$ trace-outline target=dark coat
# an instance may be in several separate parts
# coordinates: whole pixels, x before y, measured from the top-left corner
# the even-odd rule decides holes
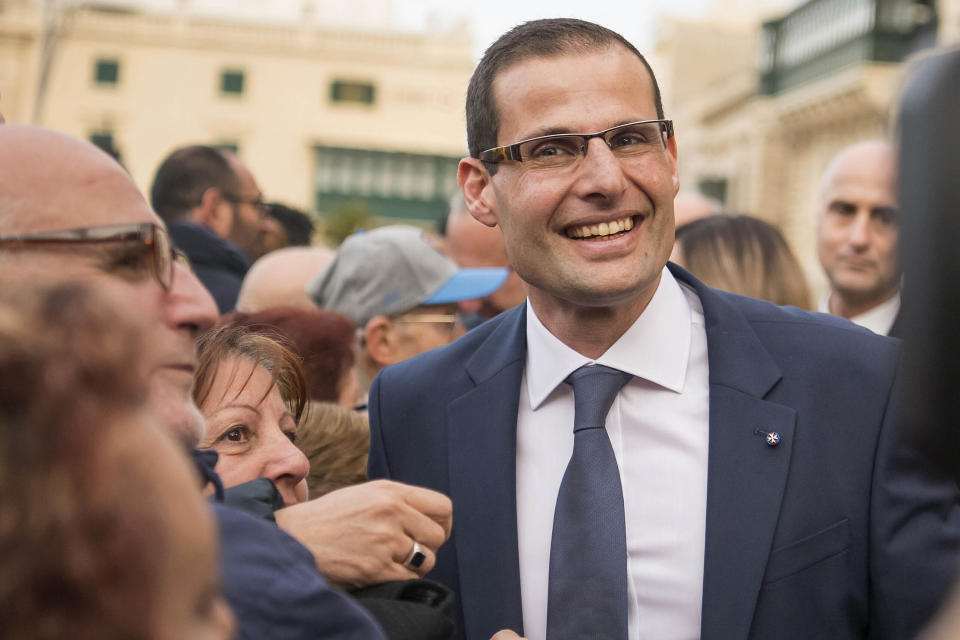
[[[220,313],[224,314],[234,309],[242,282],[251,264],[250,259],[234,245],[228,241],[219,237],[209,228],[189,222],[172,222],[168,227],[173,244],[186,254],[197,277],[214,297]]]

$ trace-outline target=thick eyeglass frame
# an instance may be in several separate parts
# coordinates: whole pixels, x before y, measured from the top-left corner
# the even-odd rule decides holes
[[[602,138],[607,145],[612,149],[611,141],[615,136],[611,135],[623,129],[644,124],[659,124],[662,142],[674,136],[673,120],[658,119],[631,122],[619,125],[594,133],[564,133],[539,136],[523,140],[507,145],[493,148],[480,152],[478,157],[481,161],[495,164],[507,161],[524,162],[521,153],[521,146],[533,142],[564,138],[580,138],[582,142],[579,158],[585,157],[588,149],[589,140],[593,138]]]
[[[166,229],[162,226],[155,223],[132,223],[124,224],[103,225],[25,234],[0,238],[0,246],[22,247],[39,244],[97,244],[113,242],[139,241],[151,249],[154,266],[154,275],[163,289],[169,292],[173,283],[175,262],[190,266],[187,257],[183,253],[173,247]]]

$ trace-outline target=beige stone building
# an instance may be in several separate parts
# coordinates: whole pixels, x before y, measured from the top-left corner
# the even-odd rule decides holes
[[[655,58],[664,81],[665,106],[676,125],[682,186],[696,188],[723,201],[728,211],[753,214],[778,224],[788,237],[817,294],[824,289],[824,280],[816,256],[815,237],[819,180],[829,160],[841,148],[859,140],[890,135],[889,125],[903,73],[910,59],[935,44],[960,43],[960,0],[809,0],[777,14],[762,6],[751,16],[749,11],[729,12],[720,1],[713,17],[699,20],[672,20],[663,26]]]
[[[110,2],[0,0],[0,108],[11,122],[35,122],[115,149],[141,189],[147,190],[158,163],[175,146],[197,142],[232,147],[252,169],[267,197],[311,210],[326,211],[357,201],[377,216],[430,219],[441,215],[456,188],[455,163],[465,152],[463,101],[473,62],[466,24],[431,33],[401,32],[371,19],[389,0],[356,0],[352,15],[366,15],[364,28],[332,23],[336,0],[304,0],[293,14],[266,21],[253,15],[217,19],[191,9],[195,3],[184,0],[146,9]]]

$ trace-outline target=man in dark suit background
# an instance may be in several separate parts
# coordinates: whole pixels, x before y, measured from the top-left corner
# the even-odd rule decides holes
[[[672,123],[664,119],[655,77],[640,53],[613,31],[577,20],[542,20],[517,27],[488,48],[471,81],[467,99],[469,157],[461,161],[459,178],[470,213],[484,224],[501,227],[512,267],[528,285],[528,301],[449,345],[383,370],[371,389],[371,477],[390,477],[444,491],[454,500],[454,533],[438,554],[433,576],[459,592],[461,638],[484,638],[505,627],[535,640],[571,636],[556,620],[562,619],[583,638],[909,638],[934,610],[954,575],[958,538],[956,490],[949,478],[933,478],[899,431],[897,406],[899,344],[840,321],[711,290],[667,262],[673,242],[673,199],[679,187]],[[581,373],[595,373],[599,365],[625,381],[603,410],[605,424],[582,428],[581,407],[595,406],[572,388]],[[600,432],[605,454],[615,458],[612,478],[588,457],[597,487],[567,482],[582,452],[580,431]],[[604,497],[580,499],[579,505],[605,509],[590,523],[578,523],[560,503],[599,490]]]

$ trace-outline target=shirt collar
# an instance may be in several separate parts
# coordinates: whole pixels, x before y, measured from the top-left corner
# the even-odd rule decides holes
[[[893,296],[879,305],[857,316],[850,318],[851,321],[880,335],[887,335],[895,322],[901,303],[901,297],[899,289]]]
[[[891,297],[875,307],[861,314],[848,318],[851,322],[868,329],[879,335],[887,335],[893,326],[901,305],[901,294],[899,288]],[[829,304],[831,293],[827,292],[820,300],[818,310],[825,313],[830,313]]]
[[[532,305],[528,305],[527,322],[527,350],[525,374],[531,409],[536,410],[568,375],[583,365],[595,363],[615,368],[679,393],[683,388],[689,356],[691,327],[691,309],[688,300],[669,270],[664,267],[657,290],[647,307],[624,334],[603,354],[596,361],[579,354],[550,333],[537,317]]]

